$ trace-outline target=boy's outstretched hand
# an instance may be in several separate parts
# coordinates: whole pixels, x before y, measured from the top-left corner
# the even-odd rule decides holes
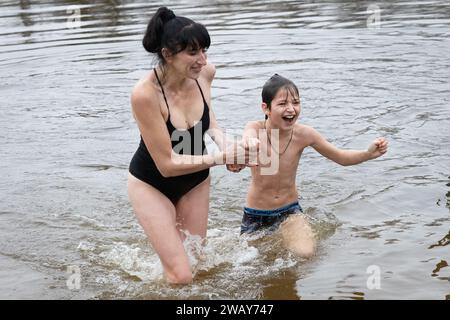
[[[379,157],[387,152],[388,146],[388,142],[385,138],[381,137],[376,139],[375,139],[373,143],[369,146],[368,151],[370,154],[371,159],[374,159]]]

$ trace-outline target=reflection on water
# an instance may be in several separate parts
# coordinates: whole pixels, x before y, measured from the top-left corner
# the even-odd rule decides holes
[[[429,249],[431,249],[435,247],[442,246],[442,247],[447,245],[450,244],[450,230],[449,233],[443,238],[436,243],[438,244],[434,244],[430,246],[429,245]],[[447,220],[448,222],[448,219]]]
[[[329,297],[328,300],[364,300],[364,293],[362,292],[347,292],[339,291],[339,290],[335,292],[339,295]]]
[[[380,134],[389,138],[391,149],[385,157],[356,167],[340,167],[325,160],[312,150],[305,150],[297,177],[301,205],[312,218],[320,242],[316,256],[308,260],[298,259],[283,249],[279,235],[239,237],[239,224],[250,172],[233,175],[218,167],[213,169],[208,241],[200,260],[195,239],[188,243],[197,269],[193,286],[173,287],[163,282],[161,265],[136,221],[125,192],[128,163],[137,146],[139,134],[130,112],[129,93],[135,82],[155,63],[142,49],[140,41],[150,15],[159,7],[159,3],[115,0],[75,1],[3,0],[0,5],[0,57],[1,91],[0,144],[2,148],[0,201],[0,269],[23,279],[13,282],[4,271],[0,277],[3,297],[99,299],[397,299],[449,299],[448,281],[450,202],[449,158],[450,144],[448,133],[450,116],[448,87],[450,63],[444,52],[450,52],[450,5],[448,1],[406,2],[378,2],[345,0],[326,2],[303,1],[164,1],[176,13],[204,22],[213,37],[208,59],[218,67],[213,89],[213,107],[221,127],[238,134],[248,120],[261,119],[260,92],[263,82],[275,72],[293,79],[300,87],[302,103],[301,122],[315,127],[340,148],[363,149]],[[81,290],[70,290],[66,284],[70,266],[80,267]],[[379,269],[380,289],[370,289],[367,284],[372,265]]]
[[[436,266],[436,267],[433,271],[432,275],[433,277],[438,276],[438,273],[442,268],[447,267],[448,267],[448,263],[444,260],[441,260]],[[450,279],[450,278],[444,278],[447,279],[445,280]]]

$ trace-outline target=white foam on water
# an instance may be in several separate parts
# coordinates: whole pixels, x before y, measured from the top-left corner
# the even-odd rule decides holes
[[[120,267],[121,270],[144,281],[161,280],[163,276],[163,268],[157,255],[144,252],[140,247],[133,247],[127,244],[121,243],[119,244],[115,244],[110,250],[102,252],[99,256],[107,263]]]
[[[202,270],[207,270],[225,263],[230,264],[236,267],[256,260],[259,255],[259,250],[251,245],[242,237],[232,231],[224,229],[209,229],[208,236],[206,244],[204,248],[205,260],[201,267]]]
[[[84,241],[81,241],[78,246],[77,249],[83,252],[91,252],[95,250],[95,248],[96,248],[94,244]]]
[[[283,248],[281,238],[277,233],[268,234],[261,232],[248,235],[239,235],[239,231],[232,227],[220,227],[210,228],[206,240],[197,235],[186,234],[184,245],[194,273],[194,282],[187,286],[172,286],[165,281],[163,275],[163,269],[159,258],[146,241],[131,244],[122,242],[116,242],[109,244],[96,244],[85,241],[80,242],[77,249],[87,255],[91,262],[103,269],[107,267],[109,274],[99,275],[94,275],[95,283],[112,286],[107,293],[113,296],[122,294],[126,297],[135,297],[152,298],[165,297],[213,299],[251,299],[258,298],[262,293],[262,288],[259,283],[289,268],[296,268],[303,260],[296,257]],[[122,272],[137,278],[143,282],[136,282],[124,276]]]

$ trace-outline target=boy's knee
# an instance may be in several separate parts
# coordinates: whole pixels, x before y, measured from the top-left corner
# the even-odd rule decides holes
[[[309,258],[315,255],[316,250],[316,246],[313,240],[309,243],[307,243],[302,246],[299,248],[297,248],[297,252],[296,253],[301,257],[305,258]]]
[[[309,258],[315,255],[316,249],[316,241],[314,233],[311,228],[311,227],[304,217],[300,215],[291,217],[282,224],[281,229],[282,236],[285,247],[290,251],[296,255],[305,258]]]
[[[303,258],[310,258],[315,255],[316,251],[316,244],[314,240],[310,239],[301,239],[300,242],[294,243],[289,244],[286,248],[296,255]]]

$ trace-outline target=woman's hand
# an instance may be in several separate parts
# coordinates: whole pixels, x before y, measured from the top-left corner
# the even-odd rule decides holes
[[[369,147],[367,151],[369,152],[370,158],[370,159],[374,159],[379,157],[387,152],[388,147],[388,143],[386,139],[382,137],[374,140],[374,141]]]

